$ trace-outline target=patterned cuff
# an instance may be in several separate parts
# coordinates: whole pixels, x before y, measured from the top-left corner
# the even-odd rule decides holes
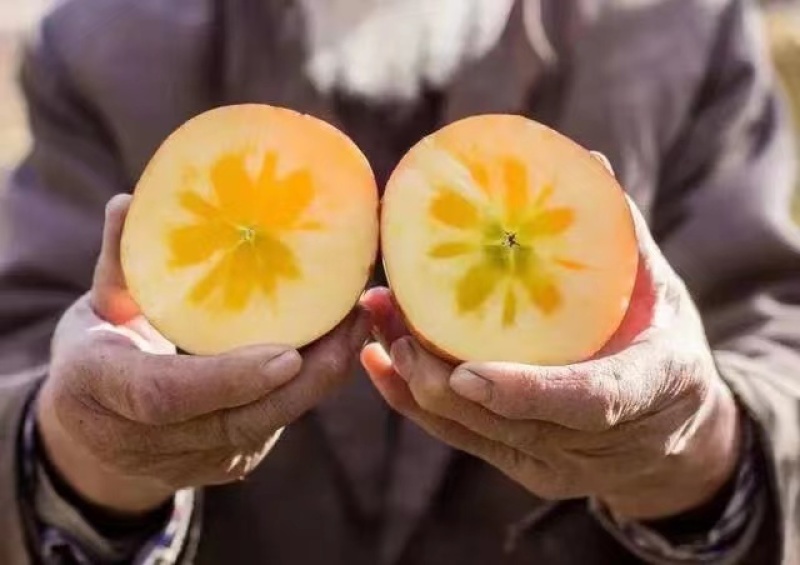
[[[113,562],[126,562],[135,565],[174,565],[180,557],[189,533],[195,502],[195,492],[189,489],[178,492],[160,523],[167,526],[143,526],[145,530],[129,528],[112,535],[103,530],[104,523],[93,522],[74,500],[74,496],[68,496],[56,486],[60,480],[47,465],[44,453],[40,449],[35,418],[34,399],[26,410],[20,441],[21,483],[27,504],[24,511],[29,537],[35,551],[44,565],[91,564]]]
[[[754,534],[764,515],[766,494],[763,488],[758,464],[759,458],[752,421],[746,421],[743,456],[732,485],[728,499],[715,523],[706,532],[698,532],[693,535],[683,535],[676,540],[651,525],[638,522],[624,522],[617,520],[598,500],[589,500],[590,510],[606,530],[638,557],[649,563],[664,564],[707,563],[725,563],[732,559]]]

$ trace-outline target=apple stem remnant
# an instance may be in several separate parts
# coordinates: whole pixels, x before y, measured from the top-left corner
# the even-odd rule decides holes
[[[243,242],[248,243],[254,243],[257,235],[255,228],[248,226],[240,226],[239,231]]]
[[[512,232],[505,231],[503,238],[503,245],[511,249],[521,246],[517,240],[517,235]]]

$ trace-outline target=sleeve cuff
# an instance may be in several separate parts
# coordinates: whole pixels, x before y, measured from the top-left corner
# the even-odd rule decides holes
[[[189,533],[195,502],[195,492],[190,489],[180,491],[169,504],[145,517],[132,519],[113,516],[84,502],[60,477],[40,451],[33,406],[31,402],[25,414],[21,438],[22,480],[28,492],[35,530],[34,535],[36,548],[44,563],[58,563],[66,554],[76,563],[101,563],[124,562],[135,564],[154,563],[170,565],[178,561]]]
[[[596,499],[589,500],[589,510],[604,528],[632,553],[647,563],[658,565],[675,565],[691,563],[710,563],[719,564],[734,563],[749,549],[755,538],[764,517],[767,492],[763,487],[756,437],[752,421],[746,420],[744,450],[742,460],[732,482],[721,494],[727,499],[714,505],[719,507],[716,518],[705,531],[693,532],[681,532],[677,535],[671,535],[655,523],[625,522],[618,520]],[[671,526],[681,521],[683,516],[669,519]]]

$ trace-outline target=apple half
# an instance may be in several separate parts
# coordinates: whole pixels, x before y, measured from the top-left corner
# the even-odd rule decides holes
[[[413,333],[428,347],[451,361],[502,361],[549,365],[579,362],[597,353],[618,328],[627,309],[636,277],[638,254],[634,226],[627,199],[613,175],[585,149],[559,133],[524,117],[508,115],[481,115],[454,122],[422,140],[409,151],[392,174],[383,197],[381,217],[381,242],[386,273],[397,303]]]
[[[337,325],[355,305],[368,282],[378,247],[378,192],[372,171],[364,155],[348,137],[324,121],[286,109],[261,105],[240,105],[217,108],[194,117],[174,132],[155,153],[136,186],[122,236],[121,251],[122,266],[129,291],[147,319],[167,338],[190,354],[213,354],[256,343],[275,343],[301,347],[317,339]]]

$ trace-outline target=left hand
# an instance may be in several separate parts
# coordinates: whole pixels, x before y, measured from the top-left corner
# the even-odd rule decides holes
[[[637,208],[631,202],[640,248],[640,266],[630,307],[618,331],[604,349],[591,360],[568,366],[535,366],[507,363],[464,363],[455,367],[426,351],[405,329],[388,289],[372,289],[361,301],[372,313],[381,342],[366,346],[361,359],[376,387],[390,405],[436,437],[491,464],[540,497],[555,499],[593,497],[602,501],[619,519],[650,519],[669,516],[697,507],[712,497],[735,472],[740,449],[740,429],[738,409],[732,395],[717,372],[698,312],[684,285],[662,256]]]

